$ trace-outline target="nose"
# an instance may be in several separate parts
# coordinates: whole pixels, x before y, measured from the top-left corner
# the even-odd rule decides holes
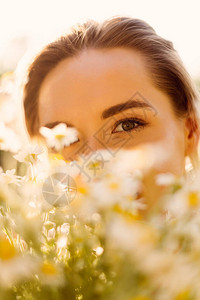
[[[84,144],[83,150],[86,151],[83,153],[88,154],[92,153],[90,152],[96,151],[102,149],[104,149],[104,145],[101,142],[95,135],[92,135],[87,137],[83,144]]]

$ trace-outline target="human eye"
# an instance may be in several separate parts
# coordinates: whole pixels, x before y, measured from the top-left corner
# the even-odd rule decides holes
[[[116,122],[114,128],[115,129],[111,132],[114,133],[127,131],[131,131],[135,130],[136,131],[141,129],[147,126],[149,124],[145,121],[137,118],[125,118],[127,119],[122,119]]]

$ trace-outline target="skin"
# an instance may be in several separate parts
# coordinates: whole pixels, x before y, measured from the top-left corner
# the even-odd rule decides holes
[[[184,118],[178,119],[174,112],[170,98],[162,91],[154,87],[146,68],[144,59],[141,54],[133,50],[124,48],[115,48],[111,49],[90,49],[82,51],[78,56],[66,59],[59,63],[46,77],[41,86],[39,96],[39,114],[40,126],[49,126],[50,123],[57,122],[65,122],[70,126],[75,127],[79,133],[79,140],[62,151],[65,159],[76,159],[77,153],[88,153],[88,151],[103,149],[112,149],[112,153],[116,153],[121,148],[132,151],[141,147],[141,149],[161,149],[160,155],[155,151],[156,155],[155,168],[162,172],[171,172],[178,175],[184,174],[185,160],[185,156],[191,153],[194,149],[196,145],[194,140],[194,136],[191,132],[189,119]],[[126,109],[104,119],[101,116],[103,111],[120,103],[124,103],[130,99],[148,104],[148,107],[132,107],[128,108],[129,101],[126,105]],[[87,145],[87,151],[81,148],[83,145]],[[129,121],[118,123],[124,119],[128,119]],[[131,130],[126,131],[128,125]],[[136,121],[132,120],[137,117]]]

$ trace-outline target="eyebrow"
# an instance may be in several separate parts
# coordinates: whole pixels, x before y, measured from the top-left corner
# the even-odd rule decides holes
[[[121,112],[131,108],[150,108],[154,110],[153,106],[146,102],[129,99],[128,101],[118,104],[108,108],[109,109],[104,110],[101,116],[101,119],[105,119]]]
[[[153,106],[146,102],[134,100],[129,99],[128,101],[112,106],[104,110],[101,115],[101,119],[106,119],[114,115],[131,108],[150,108],[154,110]],[[52,128],[61,123],[63,123],[67,125],[67,127],[74,127],[72,124],[64,121],[54,121],[56,122],[51,122],[44,125],[43,126],[50,128]]]

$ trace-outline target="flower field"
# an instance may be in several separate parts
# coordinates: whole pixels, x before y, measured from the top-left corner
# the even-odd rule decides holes
[[[130,153],[120,149],[119,155],[112,157],[105,151],[94,152],[87,155],[80,155],[75,161],[66,161],[62,155],[62,149],[77,139],[76,133],[62,124],[58,125],[53,129],[41,128],[41,133],[46,140],[45,144],[32,143],[21,146],[19,135],[14,129],[16,110],[13,111],[14,104],[7,83],[1,88],[0,109],[0,147],[1,151],[0,188],[0,300],[54,300],[92,299],[123,300],[200,300],[200,292],[200,172],[193,173],[188,169],[188,177],[177,177],[171,174],[156,174],[152,163],[146,164],[147,149],[142,148]],[[49,152],[47,146],[56,148],[56,153]]]

